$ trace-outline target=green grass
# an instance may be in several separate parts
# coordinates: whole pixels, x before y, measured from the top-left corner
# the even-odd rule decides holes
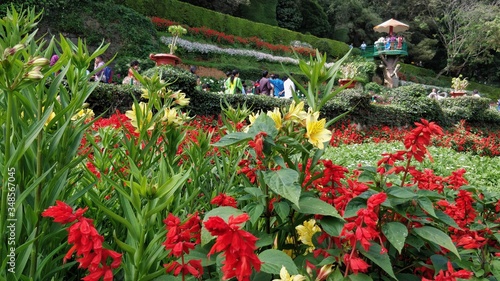
[[[500,191],[500,175],[495,167],[500,167],[500,157],[482,157],[466,153],[459,153],[447,148],[437,147],[428,147],[429,151],[434,161],[427,159],[420,163],[413,161],[412,164],[420,170],[427,168],[433,169],[436,175],[447,176],[453,171],[459,168],[466,168],[465,178],[469,181],[469,185],[478,188],[484,188],[491,191]],[[343,145],[339,147],[331,147],[326,150],[324,158],[332,160],[335,164],[344,166],[351,170],[355,169],[359,164],[366,166],[376,166],[377,161],[381,159],[381,154],[385,152],[394,152],[405,148],[402,143],[368,143],[359,145]]]

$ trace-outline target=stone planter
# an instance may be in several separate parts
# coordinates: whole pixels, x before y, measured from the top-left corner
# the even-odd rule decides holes
[[[352,83],[351,83],[345,88],[354,88],[356,84],[356,81],[351,79],[339,79],[338,81],[340,86],[342,87],[343,86],[347,84],[352,81]]]
[[[149,58],[154,61],[156,62],[156,66],[163,65],[173,65],[173,66],[177,65],[181,63],[181,59],[178,57],[172,54],[167,54],[161,53],[159,54],[150,54]]]
[[[450,91],[450,96],[454,98],[455,97],[460,97],[465,95],[466,93],[466,91],[452,91],[451,93]]]

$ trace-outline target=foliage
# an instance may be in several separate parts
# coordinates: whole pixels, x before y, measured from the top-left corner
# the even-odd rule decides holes
[[[87,44],[91,46],[98,46],[105,38],[107,42],[112,43],[105,57],[109,59],[117,52],[128,56],[139,57],[145,57],[159,46],[155,38],[156,34],[154,27],[149,19],[130,8],[120,5],[115,5],[109,2],[95,1],[90,1],[80,6],[68,1],[57,16],[47,17],[43,20],[51,22],[50,28],[52,32],[59,32],[70,33],[78,37],[85,38]]]
[[[294,82],[298,90],[304,93],[308,106],[314,111],[320,111],[325,104],[342,90],[342,88],[334,89],[334,85],[336,76],[339,71],[341,66],[345,59],[349,56],[350,52],[349,52],[343,57],[329,66],[326,65],[326,54],[322,54],[317,50],[315,59],[311,56],[309,62],[299,59],[299,66],[302,72],[308,78],[307,90],[292,76],[290,77]],[[299,98],[295,92],[293,94],[295,102],[299,103]]]
[[[299,27],[303,20],[303,18],[299,10],[299,6],[300,2],[296,1],[278,0],[278,3],[276,7],[276,18],[278,22],[278,26],[289,30],[298,31]]]
[[[439,73],[448,72],[455,74],[459,74],[463,66],[475,61],[480,62],[487,59],[491,56],[489,52],[493,47],[488,44],[486,35],[490,31],[484,29],[489,26],[485,23],[492,21],[495,17],[498,11],[498,7],[494,4],[488,4],[475,1],[450,1],[446,2],[436,1],[430,1],[426,11],[430,14],[430,19],[436,27],[439,40],[446,49],[447,58],[445,68]]]
[[[469,84],[468,80],[461,75],[460,75],[457,77],[452,78],[452,88],[456,91],[462,91],[466,89]]]
[[[75,168],[84,160],[77,154],[83,134],[89,124],[87,119],[92,117],[92,113],[83,109],[85,101],[98,84],[87,82],[94,73],[87,74],[90,63],[99,55],[105,52],[107,46],[101,46],[90,54],[86,45],[80,40],[76,43],[62,36],[57,40],[35,40],[36,28],[40,14],[36,14],[34,8],[18,11],[13,7],[0,21],[0,61],[2,65],[0,79],[0,116],[3,127],[0,148],[1,170],[3,184],[0,211],[0,248],[2,262],[0,268],[0,280],[64,280],[68,270],[72,270],[77,279],[83,271],[76,270],[74,261],[68,262],[65,266],[61,266],[62,258],[54,258],[54,253],[63,249],[64,230],[41,218],[42,211],[55,203],[57,199],[63,198],[72,204],[78,201],[88,188],[77,190],[72,188],[81,175]],[[49,67],[49,60],[55,52],[59,54],[59,60]],[[6,233],[8,221],[11,231]]]
[[[358,74],[358,67],[355,63],[351,62],[350,62],[343,64],[340,69],[341,75],[342,73],[341,77],[344,79],[354,79]]]
[[[168,32],[172,34],[172,41],[170,45],[169,43],[170,54],[174,54],[175,50],[177,49],[176,45],[178,38],[182,35],[187,33],[187,30],[181,26],[179,25],[173,25],[168,27]]]

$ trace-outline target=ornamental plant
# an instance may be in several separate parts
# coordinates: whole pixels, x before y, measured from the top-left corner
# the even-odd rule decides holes
[[[469,84],[467,78],[463,78],[463,75],[461,74],[457,77],[452,78],[452,88],[456,91],[464,91],[467,87]]]
[[[354,79],[358,74],[358,67],[355,63],[351,62],[350,62],[342,65],[340,70],[342,79]]]
[[[187,33],[187,30],[183,27],[180,25],[173,25],[168,27],[168,33],[169,31],[172,35],[172,41],[169,45],[170,50],[170,54],[172,54],[173,55],[176,49],[177,39],[182,35]]]
[[[65,280],[67,269],[79,267],[74,259],[68,256],[68,262],[63,266],[62,257],[54,258],[55,252],[69,249],[62,249],[68,236],[64,228],[42,217],[41,213],[60,199],[72,204],[81,198],[82,194],[71,187],[81,174],[76,168],[85,158],[77,154],[84,132],[91,124],[85,121],[88,111],[78,114],[84,107],[84,102],[98,84],[88,82],[91,74],[87,75],[86,71],[95,58],[105,52],[107,45],[98,47],[92,54],[80,39],[76,44],[62,36],[55,40],[35,40],[37,24],[41,15],[29,8],[19,11],[12,6],[0,21],[0,122],[2,129],[0,136],[0,167],[2,182],[1,187],[0,226],[0,280]],[[49,60],[55,53],[60,58],[51,66]],[[81,278],[90,272],[82,271],[74,274]],[[118,260],[112,266],[118,265]]]

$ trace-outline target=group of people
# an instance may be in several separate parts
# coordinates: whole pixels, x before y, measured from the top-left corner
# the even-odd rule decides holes
[[[224,93],[229,94],[237,94],[235,93],[248,94],[264,95],[271,96],[281,98],[288,98],[288,99],[293,97],[292,91],[295,91],[295,85],[289,77],[285,76],[282,78],[277,74],[269,75],[269,71],[263,71],[261,79],[252,83],[251,87],[249,90],[239,76],[239,70],[234,70],[231,72],[226,73],[227,78],[224,84]]]
[[[402,35],[394,36],[396,35],[392,34],[386,37],[380,37],[375,43],[376,46],[378,50],[399,50],[403,48],[403,45],[404,39]]]

